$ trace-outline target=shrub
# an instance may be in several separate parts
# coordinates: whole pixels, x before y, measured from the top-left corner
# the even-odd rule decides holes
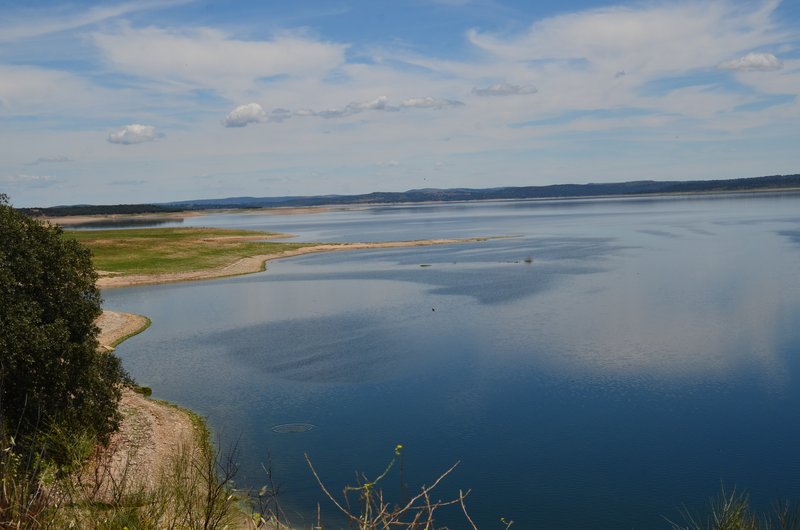
[[[97,354],[97,329],[93,322],[101,312],[101,300],[89,251],[76,242],[63,239],[60,228],[36,221],[14,210],[8,203],[8,197],[0,193],[0,431],[14,437],[17,450],[25,454],[34,449],[48,460],[60,465],[69,463],[70,455],[65,454],[54,441],[89,436],[102,443],[117,428],[120,417],[117,409],[124,372],[114,354]]]

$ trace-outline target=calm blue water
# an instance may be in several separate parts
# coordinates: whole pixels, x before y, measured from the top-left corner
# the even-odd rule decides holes
[[[294,233],[300,241],[357,241],[505,235],[514,237],[473,244],[318,254],[271,263],[265,273],[217,281],[105,291],[106,307],[150,315],[154,326],[117,348],[126,367],[140,383],[152,386],[156,397],[174,401],[205,415],[226,447],[239,440],[242,484],[261,485],[268,455],[293,522],[302,527],[322,497],[302,458],[307,451],[333,492],[353,481],[354,470],[379,475],[398,443],[405,444],[405,477],[412,489],[430,481],[457,460],[462,463],[441,489],[442,498],[470,487],[469,511],[481,528],[499,528],[499,516],[515,520],[515,528],[668,528],[664,518],[679,519],[679,509],[702,510],[721,487],[747,489],[757,507],[765,508],[778,499],[800,496],[800,195],[778,195],[401,206],[294,216],[220,215],[188,219],[186,224],[255,228]],[[306,433],[275,433],[273,425],[309,422],[318,427]],[[458,529],[464,524],[455,511],[443,520]],[[395,491],[400,477],[392,475],[386,489]]]

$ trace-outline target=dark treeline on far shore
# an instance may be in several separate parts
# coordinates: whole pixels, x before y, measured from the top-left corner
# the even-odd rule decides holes
[[[27,215],[36,217],[41,216],[55,217],[66,216],[93,215],[147,214],[158,213],[171,213],[184,211],[188,208],[164,205],[144,204],[119,204],[117,205],[83,205],[61,206],[34,208],[18,208],[19,211]]]
[[[671,181],[635,181],[615,183],[564,184],[540,186],[502,187],[479,189],[463,188],[441,189],[420,189],[401,192],[375,192],[367,194],[355,195],[296,196],[278,197],[238,197],[215,199],[188,200],[156,204],[94,206],[90,205],[66,206],[20,209],[26,214],[36,216],[49,216],[165,213],[192,210],[275,207],[297,207],[339,205],[353,205],[387,203],[407,203],[504,199],[547,199],[660,194],[710,193],[760,191],[800,188],[800,174],[717,180]]]

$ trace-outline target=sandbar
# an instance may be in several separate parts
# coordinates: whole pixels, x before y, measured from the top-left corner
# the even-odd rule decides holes
[[[267,262],[272,260],[314,253],[350,250],[379,249],[466,243],[486,241],[493,238],[485,237],[457,239],[437,239],[382,242],[329,243],[309,246],[283,252],[245,257],[225,266],[209,269],[171,273],[130,275],[118,275],[104,271],[98,271],[97,286],[102,289],[117,288],[187,281],[194,281],[226,277],[260,272],[264,270]]]
[[[106,351],[113,351],[118,344],[124,340],[145,330],[150,324],[149,318],[141,315],[108,310],[104,310],[102,314],[96,319],[95,324],[100,329],[97,339],[101,350]]]

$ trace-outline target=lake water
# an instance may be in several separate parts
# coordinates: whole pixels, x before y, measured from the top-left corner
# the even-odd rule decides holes
[[[482,236],[515,236],[478,243],[309,255],[270,263],[267,272],[224,280],[104,291],[106,307],[151,316],[153,327],[117,348],[127,370],[158,397],[179,403],[205,416],[226,448],[237,440],[241,451],[239,484],[262,485],[268,454],[292,522],[303,528],[322,497],[302,457],[307,451],[331,490],[337,492],[359,471],[378,476],[400,442],[404,445],[405,478],[412,490],[458,461],[462,462],[440,489],[442,498],[471,487],[468,507],[481,529],[501,528],[499,517],[515,520],[514,528],[583,529],[668,528],[664,517],[679,520],[681,506],[697,512],[722,488],[747,490],[758,509],[784,498],[800,500],[800,194],[567,201],[532,201],[384,207],[296,216],[229,214],[186,219],[185,225],[227,226],[291,232],[304,241],[371,241]],[[274,432],[273,426],[306,422],[317,427],[307,432]],[[443,519],[455,528],[466,527],[456,511]],[[385,485],[394,494],[400,479],[394,473]]]

